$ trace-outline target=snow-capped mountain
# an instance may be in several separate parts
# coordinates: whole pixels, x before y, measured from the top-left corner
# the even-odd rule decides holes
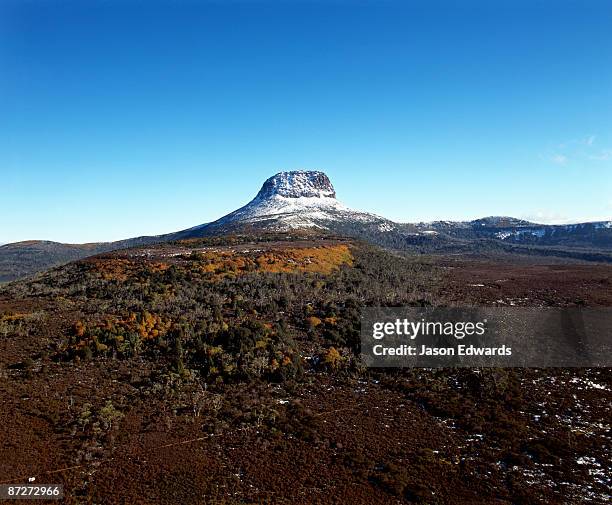
[[[336,193],[327,175],[318,171],[293,171],[279,173],[266,180],[258,193],[253,200],[243,207],[223,217],[213,224],[221,225],[234,222],[250,223],[252,224],[274,220],[276,229],[284,229],[310,227],[325,228],[323,222],[349,218],[358,218],[368,221],[382,219],[372,215],[351,210],[336,199]]]
[[[606,221],[559,225],[548,225],[536,223],[505,216],[491,216],[471,221],[437,221],[429,223],[417,223],[417,227],[422,233],[433,232],[455,239],[471,240],[482,239],[496,240],[514,244],[533,245],[591,247],[601,247],[608,248],[612,247],[612,221]]]
[[[397,223],[376,215],[347,207],[336,198],[336,192],[328,176],[324,172],[299,170],[278,173],[266,180],[254,199],[244,206],[211,223],[201,225],[170,235],[170,239],[180,239],[252,230],[289,231],[296,229],[312,229],[360,238],[391,248],[431,252],[444,252],[472,250],[492,247],[490,243],[525,245],[594,247],[612,248],[612,230],[609,222],[559,226],[539,224],[506,216],[491,216],[471,221],[442,221],[415,224]]]
[[[374,214],[352,209],[337,201],[335,189],[324,172],[299,170],[279,173],[266,180],[254,199],[242,207],[213,222],[199,225],[182,231],[155,236],[143,236],[109,243],[71,244],[37,241],[0,245],[0,282],[17,278],[72,260],[112,250],[143,246],[169,241],[236,233],[252,233],[256,238],[263,231],[285,232],[300,229],[358,238],[391,249],[416,253],[482,254],[507,253],[550,255],[584,260],[612,262],[612,221],[607,221],[566,225],[544,225],[504,216],[495,216],[469,221],[441,221],[414,224],[394,222]]]
[[[177,234],[181,238],[226,231],[245,226],[281,231],[287,231],[299,228],[312,228],[337,232],[348,227],[355,226],[379,232],[390,232],[397,229],[398,225],[389,220],[373,214],[351,209],[336,199],[336,192],[327,175],[323,172],[299,170],[279,173],[266,180],[254,199],[244,206],[215,221],[186,230]]]

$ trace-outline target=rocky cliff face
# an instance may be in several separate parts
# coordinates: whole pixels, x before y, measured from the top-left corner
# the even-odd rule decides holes
[[[282,172],[275,175],[266,180],[255,199],[261,200],[271,198],[278,196],[286,198],[336,198],[336,193],[330,180],[325,173],[318,171],[292,171],[288,172]]]

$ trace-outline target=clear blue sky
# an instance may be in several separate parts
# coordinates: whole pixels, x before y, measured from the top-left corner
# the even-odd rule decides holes
[[[343,203],[400,221],[473,218],[501,214],[551,222],[612,219],[612,2],[595,0],[420,2],[318,2],[58,1],[4,0],[0,6],[0,243],[34,238],[71,242],[109,240],[174,231],[215,219],[252,199],[265,178],[283,169],[309,168],[327,171]]]

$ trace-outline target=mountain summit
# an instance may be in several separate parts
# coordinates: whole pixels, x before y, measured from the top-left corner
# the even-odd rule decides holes
[[[266,180],[254,199],[244,206],[214,222],[201,225],[179,233],[177,238],[184,238],[231,231],[244,226],[281,231],[286,231],[298,228],[314,228],[336,232],[345,231],[347,227],[369,227],[373,226],[381,231],[388,231],[394,228],[394,223],[376,215],[348,208],[336,199],[336,192],[328,176],[320,171],[297,170],[278,173]]]
[[[335,198],[336,194],[332,184],[328,176],[324,173],[320,171],[306,171],[301,170],[295,171],[281,172],[271,177],[265,181],[256,198],[260,200],[277,197],[294,198],[299,198],[303,197],[312,198]]]

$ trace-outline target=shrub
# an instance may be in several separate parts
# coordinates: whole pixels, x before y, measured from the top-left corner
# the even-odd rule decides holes
[[[331,347],[324,353],[322,361],[328,368],[332,370],[336,370],[339,366],[342,360],[342,357],[338,350],[334,347]]]

